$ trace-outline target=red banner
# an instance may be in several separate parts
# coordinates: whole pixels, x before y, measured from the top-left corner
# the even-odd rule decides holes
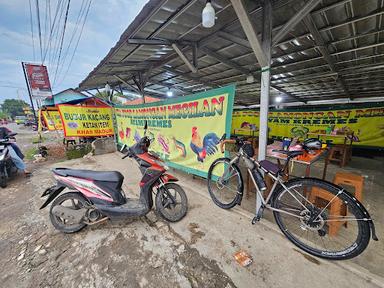
[[[48,74],[47,67],[43,65],[39,65],[33,64],[23,63],[24,70],[30,90],[32,97],[37,98],[48,98],[52,97],[51,87]]]

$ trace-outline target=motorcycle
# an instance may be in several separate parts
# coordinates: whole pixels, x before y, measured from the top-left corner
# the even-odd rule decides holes
[[[155,154],[148,151],[151,141],[146,135],[147,123],[144,125],[144,137],[140,139],[138,143],[127,149],[125,144],[120,151],[127,153],[122,158],[132,157],[138,164],[142,175],[140,182],[140,195],[139,199],[127,198],[122,188],[124,177],[119,171],[111,171],[107,172],[87,170],[77,170],[65,168],[59,168],[53,169],[54,176],[57,181],[56,185],[45,190],[41,197],[49,196],[40,209],[44,208],[52,202],[49,213],[52,225],[58,230],[65,233],[73,233],[79,231],[88,225],[93,225],[109,219],[123,219],[131,217],[145,216],[152,209],[154,197],[157,214],[171,222],[179,221],[186,215],[188,207],[187,202],[187,197],[182,187],[175,183],[179,180],[166,172],[168,168],[162,160]],[[66,187],[72,191],[61,194]]]
[[[11,144],[10,140],[15,139],[14,137],[18,134],[16,133],[11,133],[4,135],[4,139],[0,139],[0,187],[2,188],[6,188],[7,186],[8,179],[16,174],[17,174],[17,170],[18,170],[11,159],[8,146],[12,145]]]

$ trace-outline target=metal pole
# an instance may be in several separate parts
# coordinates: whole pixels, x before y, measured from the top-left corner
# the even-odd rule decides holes
[[[24,62],[20,62],[22,63],[22,67],[24,74],[25,80],[27,85],[28,91],[29,96],[32,109],[34,117],[35,122],[37,123],[37,119],[35,110],[33,102],[30,88],[27,76],[25,69],[25,64]]]
[[[272,26],[272,8],[270,0],[265,0],[263,3],[263,21],[262,42],[262,46],[268,65],[263,67],[261,71],[261,78],[260,105],[260,111],[259,134],[259,139],[258,160],[264,160],[266,157],[268,134],[268,114],[269,108],[270,86],[270,66],[271,58]],[[260,199],[256,196],[256,216],[262,204]]]

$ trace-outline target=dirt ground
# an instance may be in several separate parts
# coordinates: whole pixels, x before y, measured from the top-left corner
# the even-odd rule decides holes
[[[214,206],[210,201],[191,190],[193,183],[185,181],[181,184],[186,188],[189,201],[189,213],[181,222],[171,224],[159,220],[152,211],[145,217],[118,222],[107,222],[88,227],[75,234],[64,234],[55,230],[49,222],[48,209],[38,210],[44,201],[39,197],[44,189],[55,183],[49,170],[58,166],[102,170],[121,170],[126,178],[123,188],[127,194],[135,194],[139,170],[129,162],[122,162],[118,154],[108,154],[86,159],[80,159],[60,162],[55,160],[29,165],[33,172],[32,178],[18,177],[12,180],[7,188],[0,190],[0,252],[0,287],[202,287],[302,287],[306,285],[313,287],[384,287],[384,282],[360,271],[348,269],[339,264],[312,257],[300,251],[285,239],[282,234],[263,225],[255,227],[251,226],[247,217],[235,211],[229,212]],[[246,249],[254,258],[254,263],[246,268],[241,267],[233,260],[233,254],[240,249]],[[17,138],[20,145],[28,145],[32,134],[27,131],[21,131]]]
[[[204,257],[185,240],[172,230],[167,223],[158,220],[153,212],[142,218],[99,224],[72,235],[66,235],[55,230],[48,221],[48,209],[38,210],[43,201],[39,196],[45,189],[54,183],[50,170],[55,161],[36,164],[29,163],[29,168],[33,170],[33,176],[27,179],[20,175],[11,180],[7,189],[1,190],[0,231],[1,236],[0,247],[2,256],[0,259],[1,287],[164,287],[235,287],[231,280],[219,267],[216,262]],[[11,129],[20,133],[17,137],[18,143],[22,148],[30,147],[31,132],[12,126]],[[95,168],[92,162],[85,166],[90,169]],[[78,164],[83,160],[71,161]],[[197,227],[191,227],[192,232]]]

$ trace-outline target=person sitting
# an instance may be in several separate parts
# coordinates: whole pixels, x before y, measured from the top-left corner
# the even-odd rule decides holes
[[[26,166],[23,160],[24,156],[20,149],[17,145],[16,143],[11,143],[8,147],[9,154],[13,162],[17,169],[23,171],[26,176],[28,176],[32,173],[26,169]],[[4,127],[0,127],[0,139],[5,139],[11,132],[8,128]]]

